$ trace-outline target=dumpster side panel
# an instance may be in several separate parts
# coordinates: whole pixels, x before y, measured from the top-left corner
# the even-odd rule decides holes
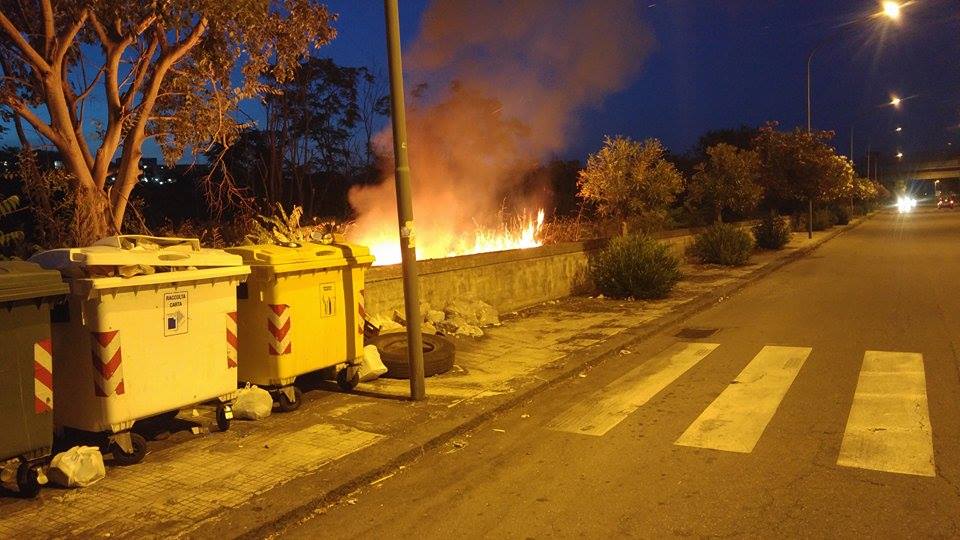
[[[216,398],[229,399],[236,395],[237,369],[233,366],[231,344],[227,336],[230,314],[236,311],[236,278],[218,279],[96,291],[92,299],[81,301],[82,324],[73,324],[65,336],[77,340],[63,360],[65,370],[74,377],[69,394],[77,406],[57,417],[57,424],[89,431],[119,431],[130,428],[135,420]]]
[[[287,385],[297,376],[356,359],[362,355],[362,320],[359,315],[359,292],[362,287],[363,269],[343,267],[304,269],[291,272],[254,271],[248,280],[248,296],[239,302],[240,335],[239,380],[265,386]],[[289,323],[288,335],[284,330]]]
[[[50,330],[49,325],[50,306],[46,301],[29,300],[0,304],[0,329],[2,329],[4,345],[0,354],[0,434],[0,460],[20,456],[33,459],[49,455],[53,430],[52,419],[54,403],[51,388]]]

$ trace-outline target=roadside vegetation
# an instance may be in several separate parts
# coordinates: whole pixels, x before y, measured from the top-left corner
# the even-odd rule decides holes
[[[693,241],[688,247],[688,254],[701,263],[731,266],[740,266],[747,263],[755,247],[755,241],[750,232],[732,224],[717,222],[695,236]]]
[[[666,297],[681,277],[679,258],[670,253],[668,246],[643,234],[630,234],[612,238],[606,247],[599,252],[590,263],[590,276],[597,289],[603,294],[612,298],[655,299]]]
[[[792,232],[789,219],[781,216],[772,211],[762,218],[758,224],[753,227],[753,234],[758,248],[769,250],[779,250],[786,246],[790,241]]]

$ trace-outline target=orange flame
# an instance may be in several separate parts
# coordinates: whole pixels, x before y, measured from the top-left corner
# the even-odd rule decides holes
[[[441,258],[481,253],[538,247],[543,244],[539,237],[544,221],[544,210],[540,208],[536,217],[523,215],[514,225],[505,223],[497,228],[486,228],[478,225],[471,238],[445,231],[434,230],[416,231],[415,241],[418,260]],[[375,257],[375,265],[386,265],[401,263],[401,254],[398,235],[382,230],[375,232],[362,232],[352,239],[357,243],[368,246]]]

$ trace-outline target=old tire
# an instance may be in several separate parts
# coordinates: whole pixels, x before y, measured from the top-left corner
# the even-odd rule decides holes
[[[407,354],[408,339],[405,333],[390,333],[372,338],[367,342],[378,347],[382,361],[388,370],[382,377],[398,379],[409,379],[410,375]],[[453,367],[455,355],[455,346],[450,340],[441,336],[429,334],[422,334],[423,346],[424,376],[430,376],[445,373]]]
[[[130,433],[132,448],[132,453],[127,453],[115,442],[111,443],[110,450],[115,463],[122,466],[134,465],[141,462],[145,457],[147,450],[147,443],[144,437],[136,433]]]
[[[299,387],[293,386],[294,401],[290,401],[285,392],[281,390],[277,390],[277,401],[281,412],[291,412],[298,409],[302,403],[302,391]]]
[[[26,462],[22,462],[18,467],[16,475],[16,483],[19,495],[23,498],[34,498],[39,495],[41,488],[38,477],[37,471]]]

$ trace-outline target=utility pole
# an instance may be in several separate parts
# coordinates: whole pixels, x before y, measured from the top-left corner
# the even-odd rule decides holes
[[[416,254],[416,235],[412,207],[410,171],[407,147],[407,138],[398,10],[398,0],[384,0],[391,95],[391,113],[395,159],[395,178],[401,251],[405,312],[406,316],[411,399],[416,401],[425,399],[425,389],[419,287]]]

